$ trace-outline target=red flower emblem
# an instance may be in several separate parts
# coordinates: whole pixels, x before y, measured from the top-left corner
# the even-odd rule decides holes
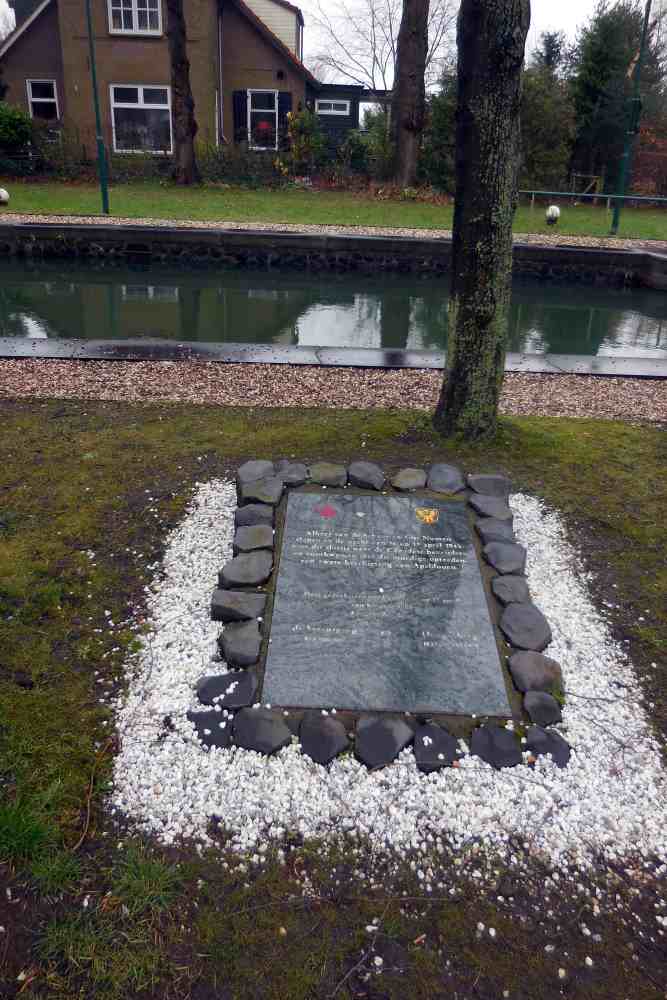
[[[322,507],[315,508],[315,512],[319,514],[323,517],[327,519],[334,518],[337,514],[337,510],[328,504]]]

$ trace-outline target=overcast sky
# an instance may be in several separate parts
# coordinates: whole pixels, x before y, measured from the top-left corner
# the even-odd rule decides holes
[[[574,38],[578,26],[585,22],[596,5],[597,0],[532,0],[532,20],[527,49],[532,49],[543,30],[564,30],[570,38]],[[315,0],[293,0],[302,8],[306,23],[305,40],[306,60],[317,53],[317,40],[312,29],[309,32],[309,12],[315,8]],[[0,0],[0,11],[7,11],[6,0]],[[335,6],[335,0],[327,0],[330,5]]]
[[[528,52],[534,47],[542,31],[549,30],[564,30],[570,40],[574,40],[577,28],[588,20],[589,16],[597,5],[597,0],[531,0],[531,26],[527,46]],[[291,0],[302,9],[306,23],[304,39],[306,61],[317,53],[317,40],[311,23],[309,32],[309,13],[317,8],[317,0]],[[326,0],[333,10],[336,5],[335,0]]]

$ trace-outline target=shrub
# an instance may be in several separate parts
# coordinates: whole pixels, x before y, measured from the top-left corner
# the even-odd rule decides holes
[[[23,152],[30,145],[33,135],[33,125],[32,120],[24,111],[0,101],[0,152],[6,154],[15,154]]]
[[[326,141],[322,133],[318,116],[313,112],[307,109],[295,112],[288,112],[287,121],[286,150],[275,161],[276,169],[285,176],[310,175],[325,163],[327,158]]]
[[[276,157],[275,152],[250,150],[246,143],[216,146],[212,143],[198,143],[197,148],[197,161],[203,181],[257,187],[273,186],[282,181],[275,164]]]
[[[422,138],[422,147],[420,153],[418,175],[420,183],[425,183],[443,191],[452,191],[455,183],[455,115],[456,99],[455,80],[445,79],[440,93],[429,96],[427,106],[426,126]]]
[[[382,109],[376,110],[366,110],[364,117],[364,127],[365,133],[363,137],[367,150],[368,171],[373,179],[382,180],[390,178],[393,172],[394,151],[390,133],[388,112]]]
[[[369,147],[362,134],[357,130],[349,132],[338,148],[334,168],[337,175],[343,177],[351,173],[368,174],[369,168]]]

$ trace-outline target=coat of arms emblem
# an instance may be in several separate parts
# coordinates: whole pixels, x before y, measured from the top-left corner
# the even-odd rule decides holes
[[[416,508],[415,513],[418,520],[427,525],[433,525],[438,521],[440,512],[439,509],[419,507],[421,508]]]

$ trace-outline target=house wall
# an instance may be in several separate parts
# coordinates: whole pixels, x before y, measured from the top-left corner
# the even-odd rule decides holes
[[[84,0],[55,0],[2,58],[3,78],[9,88],[7,99],[27,110],[26,78],[56,79],[61,116],[92,158],[95,150],[95,121]],[[305,79],[285,57],[230,3],[224,3],[222,37],[224,76],[222,99],[223,136],[233,141],[233,91],[257,87],[292,92],[294,109],[305,102]],[[98,86],[105,142],[112,151],[113,142],[110,85],[115,84],[170,85],[170,64],[167,37],[110,34],[107,0],[92,0],[93,28],[95,42]],[[216,92],[219,86],[218,0],[189,0],[185,4],[191,80],[200,139],[214,142],[216,138]],[[296,23],[296,15],[276,4],[270,4]],[[166,9],[163,1],[162,26],[166,33]]]
[[[298,40],[298,22],[296,12],[276,3],[272,0],[245,0],[246,4],[291,51],[298,56],[297,46]]]
[[[44,11],[15,43],[1,61],[3,83],[9,87],[4,101],[29,112],[26,83],[26,79],[52,79],[56,81],[60,114],[66,114],[66,105],[57,9],[54,3]]]
[[[93,20],[99,93],[106,143],[112,149],[112,137],[110,85],[117,84],[170,85],[170,61],[166,34],[157,37],[110,34],[107,0],[93,0]],[[82,142],[90,153],[94,146],[95,132],[92,87],[90,74],[84,0],[58,0],[60,34],[63,41],[63,62],[67,66],[66,99],[68,122],[77,128]],[[217,24],[217,6],[214,0],[189,0],[185,6],[190,64],[191,83],[201,138],[213,141],[215,137],[215,95],[218,77]],[[162,18],[163,32],[166,32],[166,8],[163,2]]]
[[[235,90],[256,89],[272,89],[292,92],[294,110],[305,103],[305,80],[265,39],[233,5],[226,4],[224,8],[222,25],[224,81],[223,104],[223,131],[225,139],[231,142],[234,136],[233,109],[233,94]],[[278,71],[284,72],[284,79],[278,79]]]

